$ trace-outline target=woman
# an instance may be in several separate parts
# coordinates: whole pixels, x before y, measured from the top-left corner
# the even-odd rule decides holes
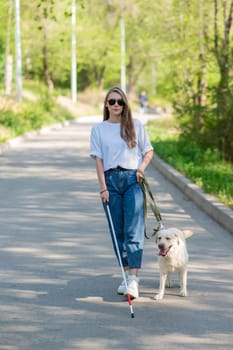
[[[153,157],[153,149],[143,126],[139,120],[133,119],[126,95],[119,87],[113,87],[107,92],[104,103],[103,122],[93,126],[91,132],[91,156],[96,160],[96,168],[100,189],[100,195],[106,213],[106,203],[108,203],[111,214],[123,266],[126,272],[128,290],[123,280],[117,290],[118,294],[130,295],[132,299],[139,297],[138,286],[139,282],[138,273],[141,267],[143,250],[144,236],[144,217],[143,194],[139,183],[140,171],[144,172]]]

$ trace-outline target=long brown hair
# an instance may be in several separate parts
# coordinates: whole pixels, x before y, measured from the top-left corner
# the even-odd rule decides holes
[[[125,140],[129,147],[130,148],[134,148],[136,145],[136,136],[134,124],[131,111],[126,94],[124,93],[122,89],[116,86],[110,89],[107,93],[104,102],[103,119],[104,121],[109,119],[110,115],[109,116],[109,111],[107,107],[107,104],[109,96],[112,92],[116,92],[116,93],[120,94],[124,102],[123,111],[122,110],[121,121],[121,125],[120,134],[123,140]]]

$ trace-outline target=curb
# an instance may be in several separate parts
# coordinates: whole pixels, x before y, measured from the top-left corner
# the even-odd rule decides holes
[[[200,208],[210,216],[214,220],[228,231],[233,234],[233,211],[228,207],[223,204],[215,197],[211,195],[207,194],[197,185],[193,183],[187,178],[180,173],[171,166],[166,163],[159,158],[155,153],[152,160],[153,166],[181,191],[189,198]]]

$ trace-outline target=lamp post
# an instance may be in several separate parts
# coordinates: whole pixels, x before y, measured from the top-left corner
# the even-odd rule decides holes
[[[126,91],[126,74],[125,57],[125,50],[126,52],[125,45],[125,30],[124,11],[124,0],[120,0],[121,2],[121,18],[120,22],[121,32],[121,88],[125,93]]]
[[[11,54],[10,46],[11,36],[11,30],[12,16],[13,6],[13,2],[12,0],[8,0],[8,17],[6,33],[6,39],[5,58],[5,91],[6,95],[10,95],[11,93],[12,79],[13,73],[12,75],[13,58]]]
[[[15,36],[16,56],[16,74],[17,94],[17,99],[20,104],[22,100],[22,61],[21,44],[20,25],[20,0],[15,0]]]
[[[75,103],[76,103],[77,99],[77,79],[76,60],[76,0],[72,0],[72,28],[71,47],[72,54],[71,71],[71,84],[72,98],[72,102]]]

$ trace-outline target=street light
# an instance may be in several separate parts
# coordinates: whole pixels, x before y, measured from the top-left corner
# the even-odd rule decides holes
[[[16,74],[17,94],[17,99],[19,103],[22,101],[22,61],[21,44],[20,25],[20,0],[15,0],[15,39],[16,59]]]
[[[121,88],[125,93],[126,91],[126,76],[125,57],[125,30],[124,11],[124,0],[121,0],[121,19],[120,23],[121,31]]]
[[[75,103],[76,103],[77,99],[77,79],[76,60],[76,0],[72,0],[72,28],[71,47],[72,53],[71,72],[71,82],[72,98],[72,102]]]

